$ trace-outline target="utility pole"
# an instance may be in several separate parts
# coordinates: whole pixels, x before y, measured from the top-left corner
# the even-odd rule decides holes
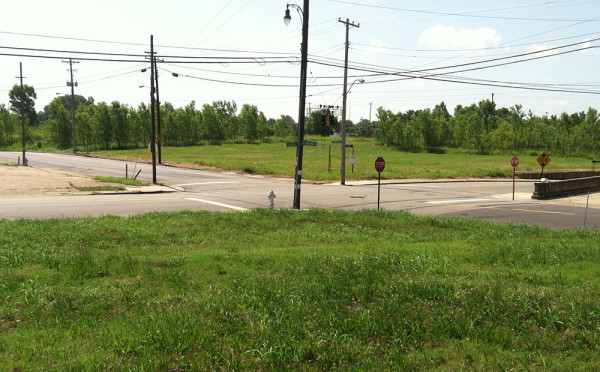
[[[74,87],[77,86],[77,83],[73,81],[73,63],[79,63],[79,61],[73,61],[71,58],[67,61],[61,61],[65,63],[69,63],[70,78],[70,82],[67,82],[67,86],[71,86],[71,109],[72,131],[72,151],[75,155],[76,151],[76,141],[75,118],[75,104]]]
[[[345,178],[346,156],[345,152],[346,142],[346,114],[347,88],[348,66],[349,35],[349,31],[350,27],[360,27],[360,24],[355,24],[347,18],[345,22],[340,19],[338,21],[346,26],[345,56],[344,73],[343,96],[342,120],[341,135],[342,139],[341,148],[340,181],[341,185],[345,185]]]
[[[24,101],[24,90],[23,81],[22,62],[20,62],[20,77],[16,77],[20,79],[20,96],[21,100],[20,104],[21,118],[21,128],[22,146],[22,150],[23,166],[27,166],[26,152],[25,147],[26,140],[25,139],[26,132],[25,129],[25,124]]]
[[[294,188],[293,209],[300,209],[300,203],[303,159],[303,153],[306,107],[306,90],[307,68],[308,35],[309,19],[309,0],[304,0],[302,8],[295,4],[287,4],[284,19],[285,24],[288,25],[291,20],[289,9],[290,6],[296,9],[301,13],[302,27],[301,59],[300,68],[300,83],[299,106],[299,110],[296,153],[296,160],[294,182]]]
[[[371,115],[372,107],[372,103],[373,102],[369,103],[370,108],[369,113],[369,123],[371,123]]]
[[[156,111],[157,127],[158,149],[158,164],[162,164],[161,153],[161,145],[162,141],[161,128],[160,103],[159,94],[158,75],[158,71],[156,61],[156,59],[154,63],[154,68],[156,91],[156,104],[157,106]]]
[[[153,184],[157,184],[156,175],[156,153],[155,149],[156,145],[155,113],[154,108],[154,97],[155,81],[154,76],[155,68],[154,70],[155,59],[154,55],[153,34],[150,37],[150,44],[151,48],[150,53],[151,70],[150,79],[151,87],[150,91],[151,105],[151,133],[150,150],[152,154],[152,180]]]

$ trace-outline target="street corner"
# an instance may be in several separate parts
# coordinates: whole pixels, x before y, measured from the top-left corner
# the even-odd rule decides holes
[[[161,185],[150,185],[146,186],[129,186],[125,189],[124,193],[141,193],[145,194],[150,193],[160,193],[177,192],[181,192],[185,190],[181,187],[177,186]]]

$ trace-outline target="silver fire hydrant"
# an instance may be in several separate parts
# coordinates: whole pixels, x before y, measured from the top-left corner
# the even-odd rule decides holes
[[[273,210],[275,205],[274,202],[276,196],[273,190],[271,190],[268,196],[269,203],[268,201],[269,209],[272,210]]]

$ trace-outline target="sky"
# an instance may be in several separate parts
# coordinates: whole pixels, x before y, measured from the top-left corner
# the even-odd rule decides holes
[[[75,94],[110,103],[115,100],[133,107],[150,100],[150,74],[141,70],[150,66],[147,57],[152,34],[159,68],[160,100],[181,108],[194,101],[197,109],[218,100],[235,101],[239,110],[245,104],[254,105],[270,119],[288,115],[297,120],[299,111],[300,53],[303,20],[308,12],[308,51],[307,108],[314,109],[322,105],[342,106],[346,26],[341,21],[349,20],[354,26],[349,29],[347,117],[355,123],[362,119],[376,120],[377,108],[382,107],[393,112],[431,108],[444,101],[451,114],[457,105],[467,106],[491,98],[499,108],[522,105],[524,112],[539,116],[586,111],[590,106],[600,110],[600,1],[580,0],[411,1],[397,0],[312,0],[302,19],[298,10],[304,3],[300,0],[290,7],[291,23],[287,27],[283,20],[287,2],[283,0],[173,0],[169,1],[107,0],[22,0],[3,3],[0,30],[0,104],[8,104],[8,91],[19,82],[19,62],[23,67],[24,83],[33,86],[37,92],[36,110],[40,111],[58,95],[70,94],[68,58],[74,59]]]

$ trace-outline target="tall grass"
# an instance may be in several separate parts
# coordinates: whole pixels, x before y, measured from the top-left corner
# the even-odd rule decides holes
[[[350,165],[346,163],[346,178],[350,180],[375,179],[378,175],[374,168],[375,159],[381,155],[385,160],[387,165],[381,175],[383,179],[422,178],[506,177],[513,176],[510,161],[513,155],[519,155],[520,164],[516,171],[542,171],[536,160],[539,154],[475,155],[468,154],[449,148],[446,154],[426,153],[408,153],[397,151],[392,148],[376,145],[373,139],[359,138],[350,138],[347,143],[353,144],[356,161],[353,172]],[[188,164],[193,166],[208,167],[232,171],[293,177],[296,147],[286,147],[285,142],[256,144],[224,144],[217,146],[210,145],[189,147],[163,147],[162,158],[164,163]],[[341,144],[331,144],[335,138],[307,137],[307,139],[319,143],[316,147],[304,146],[303,177],[310,180],[332,181],[339,180]],[[546,171],[562,169],[591,169],[591,162],[584,158],[566,158],[556,157],[551,154],[551,163],[546,167]],[[138,150],[101,151],[99,154],[134,159],[142,158],[149,162],[151,156],[151,152]],[[331,146],[331,171],[329,171],[329,160]],[[352,148],[347,148],[346,155],[352,154]]]
[[[307,212],[254,210],[243,214],[199,212],[155,213],[127,218],[107,217],[36,221],[26,220],[0,222],[0,370],[436,370],[474,369],[479,370],[588,370],[597,368],[600,343],[600,286],[597,280],[600,258],[598,230],[555,231],[523,225],[498,225],[478,220],[448,219],[414,216],[401,212],[373,211],[346,212],[315,209]]]

